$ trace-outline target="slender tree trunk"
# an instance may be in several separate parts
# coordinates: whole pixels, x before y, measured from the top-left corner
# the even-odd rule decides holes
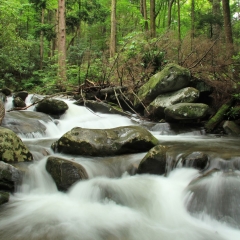
[[[224,23],[225,35],[227,50],[229,54],[229,57],[232,57],[234,51],[233,46],[232,28],[231,24],[231,20],[230,9],[229,0],[222,0],[223,11]]]
[[[140,3],[140,10],[142,15],[144,19],[144,30],[147,32],[149,30],[148,26],[147,11],[146,0],[141,0]]]
[[[111,31],[110,48],[110,57],[113,57],[115,55],[116,51],[116,1],[118,0],[112,0],[111,5]]]
[[[191,50],[193,46],[193,40],[195,36],[195,0],[192,0],[191,3]]]
[[[172,17],[172,7],[175,0],[169,0],[168,9],[168,29],[170,29]]]
[[[150,33],[151,37],[154,37],[152,38],[156,37],[156,24],[155,19],[156,21],[155,5],[155,0],[150,0]]]
[[[43,66],[43,62],[44,46],[44,33],[42,30],[40,33],[40,70],[42,70]],[[42,8],[41,15],[41,23],[43,26],[44,22],[44,18],[45,10],[46,9]]]
[[[178,10],[178,63],[180,63],[180,59],[181,45],[181,25],[180,10],[180,0],[177,0]]]
[[[58,3],[59,18],[58,19],[59,28],[58,33],[58,50],[59,58],[58,56],[59,72],[59,83],[60,87],[64,87],[65,84],[67,79],[66,76],[66,33],[65,14],[65,0],[59,0]]]
[[[221,5],[220,7],[221,0],[213,0],[212,3],[212,11],[213,15],[216,19],[219,18],[220,20],[221,12]],[[219,36],[221,31],[221,27],[220,24],[216,23],[214,25],[213,23],[212,32],[212,37],[215,41]]]

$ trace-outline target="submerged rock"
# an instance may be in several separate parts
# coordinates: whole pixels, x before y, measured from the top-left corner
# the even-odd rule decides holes
[[[162,175],[166,174],[167,170],[167,156],[166,154],[169,147],[161,145],[156,145],[158,146],[153,147],[145,156],[140,163],[137,170],[137,174],[153,174]]]
[[[0,161],[9,162],[17,162],[30,161],[34,160],[32,155],[23,143],[21,139],[12,131],[8,129],[1,127],[0,128]]]
[[[151,102],[160,94],[173,91],[180,90],[180,89],[188,86],[190,82],[190,77],[191,75],[189,70],[179,66],[180,65],[174,64],[168,64],[162,71],[152,76],[148,82],[143,85],[140,89],[138,93],[138,98],[135,99],[135,107],[137,107],[140,103],[141,105],[140,101],[147,105]]]
[[[52,156],[48,158],[46,166],[46,170],[49,172],[56,184],[58,189],[62,191],[66,191],[76,182],[80,180],[87,179],[88,179],[88,175],[84,167],[80,164],[79,163],[68,160],[61,158]]]
[[[55,151],[64,153],[81,155],[100,156],[115,155],[129,153],[134,153],[147,151],[153,147],[158,144],[158,141],[149,131],[142,127],[138,126],[128,126],[124,127],[120,127],[109,129],[86,129],[78,127],[74,128],[70,131],[66,133],[57,141],[51,146]]]

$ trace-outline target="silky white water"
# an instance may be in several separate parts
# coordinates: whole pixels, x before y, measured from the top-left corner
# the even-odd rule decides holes
[[[0,208],[0,240],[7,240],[132,240],[217,240],[221,239],[230,240],[240,240],[240,230],[223,221],[219,221],[205,212],[192,215],[187,211],[187,204],[192,198],[188,186],[191,181],[199,176],[198,171],[193,169],[179,168],[172,171],[167,177],[148,175],[138,175],[130,176],[127,171],[130,166],[138,164],[146,153],[102,158],[97,158],[63,155],[56,155],[81,163],[86,169],[91,179],[77,182],[68,192],[64,193],[58,191],[54,182],[45,169],[47,158],[39,155],[38,160],[29,166],[29,170],[17,192],[12,195],[9,202]],[[23,141],[35,151],[39,151],[43,148],[51,154],[50,143],[73,127],[96,128],[109,128],[134,124],[130,119],[115,115],[94,114],[83,107],[75,106],[68,102],[70,107],[66,114],[60,119],[58,125],[53,126],[52,123],[47,123],[47,135],[32,139],[22,136]],[[200,137],[194,135],[183,139],[185,144],[190,137],[190,142],[195,142]],[[216,180],[219,176],[215,175],[211,187],[217,196]],[[233,202],[231,208],[239,208],[240,200],[237,202]]]

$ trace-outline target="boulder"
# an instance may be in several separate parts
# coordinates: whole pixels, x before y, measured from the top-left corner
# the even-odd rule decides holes
[[[1,127],[0,128],[0,161],[9,162],[19,162],[30,161],[34,160],[32,155],[23,143],[21,139],[12,131],[8,129]]]
[[[12,92],[9,88],[5,87],[4,86],[1,90],[1,92],[7,96],[9,96],[13,93]]]
[[[84,167],[78,163],[68,160],[57,157],[52,156],[47,159],[46,169],[52,177],[56,183],[57,187],[60,191],[66,191],[76,182],[80,180],[88,179],[88,175]]]
[[[16,107],[20,107],[21,108],[26,107],[26,103],[19,97],[15,97],[14,99],[13,97],[13,106]]]
[[[18,169],[11,165],[7,163],[0,161],[0,191],[13,192],[16,190],[17,185],[21,183],[22,179],[22,171],[21,173]]]
[[[0,191],[0,205],[1,205],[9,201],[10,195],[8,192],[4,192]]]
[[[182,89],[183,88],[189,86],[190,81],[190,77],[191,75],[189,70],[179,66],[180,65],[172,64],[168,64],[162,71],[152,76],[147,83],[144,84],[139,90],[137,96],[138,96],[135,100],[134,104],[136,108],[141,104],[141,102],[147,105],[151,102],[159,95],[163,93],[170,92]]]
[[[223,128],[226,134],[227,133],[228,135],[235,136],[240,136],[240,126],[238,125],[233,121],[225,121],[223,125]]]
[[[64,101],[55,99],[44,99],[44,100],[38,103],[36,107],[36,111],[41,112],[52,115],[60,115],[64,113],[68,108],[68,106]]]
[[[199,103],[179,103],[174,105],[173,105],[166,108],[165,109],[164,111],[166,120],[168,121],[175,120],[186,120],[190,119],[191,120],[197,120],[206,117],[209,112],[209,106],[205,104]]]
[[[152,102],[150,104],[147,108],[147,112],[145,109],[144,115],[148,117],[152,117],[160,119],[165,117],[164,110],[165,108],[173,105],[179,103],[191,103],[196,102],[199,96],[199,91],[196,89],[191,87],[187,87],[187,88],[180,89],[180,90],[164,94],[161,94]]]
[[[169,147],[161,145],[157,145],[150,150],[141,161],[139,165],[137,170],[137,174],[150,174],[163,175],[167,173],[167,157],[166,153],[169,148]]]
[[[3,119],[5,115],[5,109],[4,104],[0,99],[0,126],[2,123]]]
[[[147,151],[153,147],[158,144],[158,141],[149,131],[142,127],[138,126],[128,126],[124,127],[120,127],[109,129],[86,129],[78,127],[73,128],[72,130],[64,134],[59,140],[52,144],[52,147],[55,151],[64,153],[81,155],[100,156],[116,155],[120,154],[131,153],[143,152]]]
[[[4,93],[0,92],[0,102],[1,100],[4,104],[6,101],[6,95]]]
[[[26,99],[28,95],[28,92],[24,91],[22,91],[14,93],[13,98],[15,98],[19,97],[20,98],[25,102]]]
[[[46,129],[45,125],[41,122],[45,122],[47,123],[53,120],[46,114],[38,112],[30,111],[12,111],[6,113],[2,126],[11,130],[18,134],[30,134],[37,133],[44,134]]]

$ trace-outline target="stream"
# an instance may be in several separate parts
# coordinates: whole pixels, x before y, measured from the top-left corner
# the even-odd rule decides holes
[[[32,153],[35,161],[27,166],[28,170],[21,185],[11,197],[9,202],[0,208],[0,240],[223,240],[240,240],[240,146],[239,138],[225,136],[207,135],[202,128],[187,126],[183,128],[165,123],[152,124],[146,125],[150,132],[158,139],[160,144],[171,146],[168,156],[168,161],[175,163],[175,167],[168,169],[167,176],[161,176],[145,174],[139,175],[131,175],[129,169],[138,165],[146,153],[130,154],[117,156],[97,157],[87,157],[53,153],[50,147],[52,143],[74,127],[97,129],[102,129],[140,124],[134,118],[130,119],[119,115],[94,113],[85,108],[73,104],[72,100],[65,100],[69,106],[67,112],[54,122],[43,123],[46,127],[46,133],[30,135],[18,134]],[[89,176],[89,180],[82,180],[76,183],[65,193],[58,191],[54,182],[45,169],[47,158],[46,153],[73,160],[83,165]],[[209,173],[205,178],[198,170],[191,168],[183,168],[180,161],[182,154],[195,151],[201,151],[207,153],[210,159]],[[34,106],[27,110],[34,111]]]

